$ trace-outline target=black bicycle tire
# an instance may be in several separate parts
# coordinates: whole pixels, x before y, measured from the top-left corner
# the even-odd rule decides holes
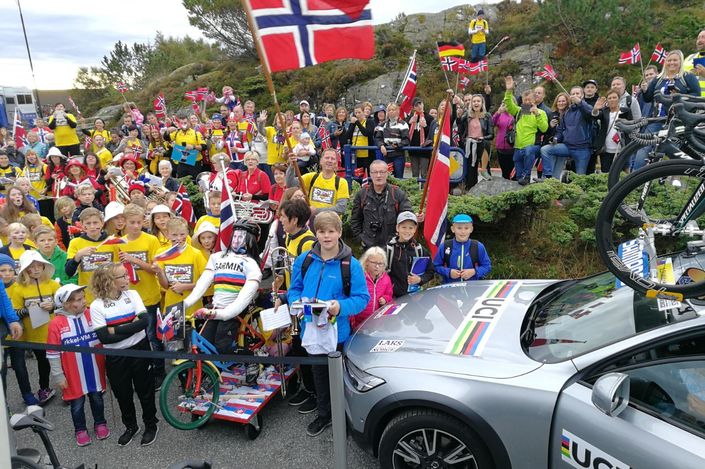
[[[685,176],[698,177],[705,180],[705,165],[698,161],[682,160],[670,160],[652,164],[645,168],[629,175],[612,189],[602,203],[596,219],[596,238],[599,255],[608,269],[613,274],[626,285],[651,297],[656,297],[680,299],[697,297],[705,295],[705,282],[695,282],[684,285],[670,285],[636,277],[630,276],[630,269],[619,259],[612,241],[612,228],[614,216],[622,205],[624,199],[628,194],[649,181],[669,176]]]
[[[180,430],[193,430],[205,424],[216,410],[220,390],[218,385],[213,391],[213,396],[211,404],[203,415],[192,414],[195,418],[189,422],[185,422],[177,418],[172,412],[177,411],[168,400],[169,390],[172,385],[180,386],[179,374],[197,366],[195,361],[187,361],[176,366],[165,378],[160,391],[160,409],[166,421],[172,426]],[[219,378],[216,372],[207,364],[203,362],[202,367],[203,373],[209,377],[213,383],[219,383]]]

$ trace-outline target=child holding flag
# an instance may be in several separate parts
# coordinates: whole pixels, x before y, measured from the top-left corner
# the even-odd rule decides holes
[[[87,446],[91,441],[86,426],[84,405],[87,395],[93,416],[95,435],[98,440],[107,439],[110,435],[104,414],[104,407],[102,393],[106,388],[105,359],[104,355],[53,351],[48,351],[47,355],[51,368],[52,381],[63,391],[63,400],[69,404],[75,431],[77,446]],[[90,310],[86,307],[85,294],[83,290],[87,287],[70,284],[59,287],[54,296],[54,302],[56,306],[56,315],[50,323],[47,344],[60,345],[102,347],[93,328]]]

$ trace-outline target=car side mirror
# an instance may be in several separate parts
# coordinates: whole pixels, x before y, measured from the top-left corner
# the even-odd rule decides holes
[[[607,415],[616,417],[628,406],[630,390],[630,381],[628,375],[621,373],[608,373],[597,380],[593,386],[591,399],[593,404],[601,411]]]

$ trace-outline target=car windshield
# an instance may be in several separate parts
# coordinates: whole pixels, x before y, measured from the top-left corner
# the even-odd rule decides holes
[[[524,343],[525,352],[534,360],[547,363],[558,362],[578,356],[643,332],[674,322],[697,317],[694,308],[703,309],[699,306],[682,304],[682,308],[665,309],[666,304],[662,303],[659,311],[659,300],[647,298],[628,287],[617,288],[615,277],[608,272],[577,281],[568,281],[554,285],[539,296],[528,310],[522,335],[529,338]]]

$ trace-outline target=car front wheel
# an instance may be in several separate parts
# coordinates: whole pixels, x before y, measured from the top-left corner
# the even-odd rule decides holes
[[[490,469],[494,467],[487,451],[482,442],[471,428],[446,414],[430,409],[411,409],[403,412],[388,423],[380,439],[379,450],[380,465],[384,468],[403,469],[409,468],[418,469]]]

